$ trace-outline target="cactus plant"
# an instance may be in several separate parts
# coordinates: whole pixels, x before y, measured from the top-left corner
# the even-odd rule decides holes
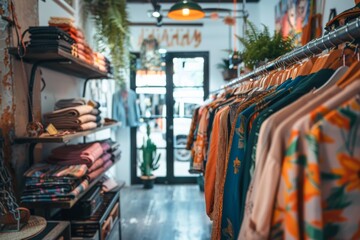
[[[142,149],[143,157],[142,161],[139,166],[142,176],[146,176],[149,177],[153,175],[152,172],[157,169],[159,168],[159,162],[161,155],[162,154],[157,154],[157,148],[150,138],[150,126],[147,122],[146,127],[146,131],[147,139],[144,138],[144,142],[141,148]]]

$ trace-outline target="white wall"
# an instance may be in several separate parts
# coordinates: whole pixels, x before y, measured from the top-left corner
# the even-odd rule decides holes
[[[335,8],[337,12],[337,14],[339,14],[344,11],[355,6],[354,0],[322,0],[325,1],[325,5],[323,15],[323,30],[325,26],[329,19],[330,9]],[[322,2],[318,0],[317,0],[317,2]],[[318,4],[319,6],[320,8],[320,4]]]

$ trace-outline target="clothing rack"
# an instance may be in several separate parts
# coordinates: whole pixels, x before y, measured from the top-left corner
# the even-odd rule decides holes
[[[210,92],[210,94],[215,94],[220,92],[225,89],[245,81],[259,75],[264,72],[270,71],[279,67],[289,65],[297,62],[308,57],[321,53],[325,50],[333,48],[343,43],[348,42],[354,42],[358,38],[360,38],[360,18],[356,19],[320,38],[312,40],[307,44],[301,47],[295,49],[290,52],[285,54],[278,59],[271,62],[263,66],[258,68],[251,72],[239,78],[234,79],[217,90]]]

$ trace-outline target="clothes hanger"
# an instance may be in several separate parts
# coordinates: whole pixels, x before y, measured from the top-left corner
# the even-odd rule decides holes
[[[337,68],[341,66],[341,61],[343,54],[343,50],[341,49],[334,49],[328,53],[323,55],[317,59],[320,61],[316,61],[311,71],[311,73],[314,73],[319,71],[322,69],[326,69],[332,67],[330,66],[334,67],[331,69]]]
[[[287,63],[287,78],[288,80],[291,76],[291,74],[294,68],[295,62],[292,60],[294,60],[292,56],[292,55],[289,56],[290,60],[290,63]]]
[[[358,46],[355,46],[355,50],[351,49],[352,45],[356,40],[349,32],[348,30],[348,26],[347,24],[345,30],[348,36],[351,40],[351,42],[350,43],[346,43],[344,48],[342,50],[342,55],[340,59],[337,60],[339,61],[334,61],[330,66],[330,68],[335,69],[336,69],[341,66],[351,66],[354,62],[358,62],[356,59],[357,54]],[[357,27],[359,27],[359,19],[357,22]]]
[[[241,82],[240,82],[236,88],[235,87],[234,95],[240,95],[247,94],[251,88],[252,85],[249,86],[248,81],[246,80]]]
[[[266,88],[266,79],[268,78],[269,74],[266,68],[266,67],[265,65],[261,71],[260,69],[260,72],[261,76],[259,80],[256,80],[260,82],[258,84],[259,86],[259,91],[263,91],[266,90],[267,86]]]
[[[302,61],[294,55],[293,54],[293,59],[295,59],[295,61],[293,62],[295,62],[293,71],[291,73],[291,78],[293,81],[296,77],[300,68],[302,65]]]
[[[300,66],[296,75],[296,77],[300,76],[304,76],[309,75],[313,66],[317,59],[317,56],[309,55],[304,50],[304,54],[307,58],[308,59],[304,59],[301,63],[301,66]],[[306,49],[312,53],[309,49],[308,46],[307,44]]]
[[[273,80],[278,73],[278,70],[275,66],[275,68],[270,74],[266,82],[264,82],[264,85],[267,87],[275,85],[273,84]]]
[[[276,84],[279,85],[286,81],[287,79],[287,68],[284,61],[283,63],[282,61],[282,71],[277,80]]]
[[[276,80],[277,78],[280,73],[279,65],[278,62],[279,64],[279,59],[277,59],[274,64],[275,66],[274,72],[275,71],[268,83],[268,86],[274,86],[276,84]]]
[[[352,64],[347,71],[343,76],[337,83],[337,85],[343,88],[358,79],[360,79],[360,59],[358,45],[357,47],[354,54],[358,60],[353,63]]]
[[[262,82],[261,85],[263,89],[267,89],[271,86],[273,86],[269,84],[271,83],[270,81],[272,76],[275,72],[275,70],[270,71],[270,73],[265,67],[265,77]]]
[[[292,62],[287,64],[285,63],[284,62],[285,67],[284,78],[283,76],[282,82],[284,82],[290,78],[291,78],[291,74],[294,67],[294,64],[291,63],[294,61],[290,61]]]
[[[272,70],[270,73],[269,71],[269,76],[267,78],[264,82],[264,88],[268,88],[272,86],[273,86],[272,81],[273,77],[277,72],[277,70],[276,69]]]

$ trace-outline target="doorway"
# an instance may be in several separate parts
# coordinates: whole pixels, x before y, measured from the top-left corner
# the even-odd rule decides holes
[[[209,91],[209,56],[208,52],[168,52],[164,57],[164,67],[163,71],[146,71],[132,70],[130,81],[130,88],[136,92],[140,111],[141,120],[142,124],[137,128],[131,128],[131,180],[132,184],[141,183],[140,175],[141,175],[138,165],[139,160],[143,157],[141,147],[146,136],[146,121],[151,129],[150,138],[156,144],[158,154],[161,154],[159,163],[159,167],[154,173],[157,183],[175,184],[186,183],[196,183],[196,175],[189,173],[191,157],[190,151],[185,149],[193,112],[196,106],[200,104],[207,98]],[[136,66],[136,58],[131,66]]]

